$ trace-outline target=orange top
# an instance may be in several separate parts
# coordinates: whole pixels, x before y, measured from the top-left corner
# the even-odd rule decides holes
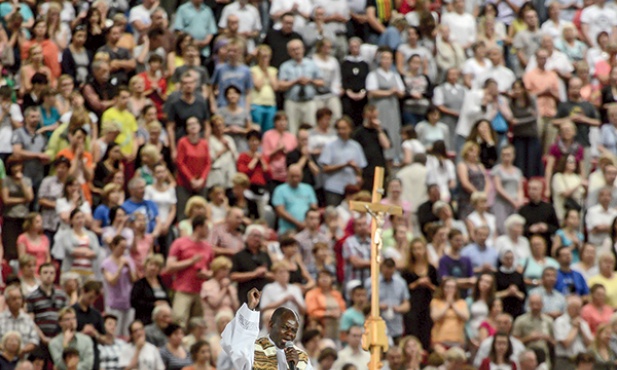
[[[559,96],[559,79],[557,75],[554,71],[543,71],[538,68],[536,68],[524,74],[523,79],[524,84],[527,90],[533,95],[543,94],[547,89],[555,96]],[[557,112],[557,102],[553,97],[547,96],[537,96],[537,102],[538,112],[541,117],[554,117]]]
[[[319,287],[316,287],[307,292],[305,299],[307,313],[309,317],[319,319],[323,319],[327,309],[327,298],[326,296]],[[341,315],[342,315],[346,308],[345,302],[340,292],[334,289],[330,291],[330,297],[336,300],[339,306]]]
[[[433,343],[453,342],[458,343],[465,343],[465,322],[459,318],[452,308],[449,308],[444,317],[440,320],[434,322],[431,335]],[[443,310],[447,303],[443,300],[437,299],[433,299],[430,306],[432,311],[439,311]],[[468,308],[466,302],[460,299],[454,303],[458,311],[463,312],[468,312]]]
[[[81,184],[83,194],[86,200],[92,205],[92,195],[90,189],[89,184],[84,178],[83,174],[79,174],[78,180]],[[75,155],[73,151],[69,147],[62,150],[57,153],[56,158],[63,156],[69,160],[72,161]],[[84,151],[83,156],[84,165],[90,169],[93,169],[93,159],[92,155],[88,152]]]

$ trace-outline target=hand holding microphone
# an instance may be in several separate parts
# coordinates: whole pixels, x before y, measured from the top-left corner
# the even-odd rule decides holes
[[[285,345],[285,353],[288,364],[288,366],[289,370],[296,370],[296,366],[294,366],[298,363],[299,359],[298,351],[294,348],[294,346],[293,342],[289,341],[287,341]]]

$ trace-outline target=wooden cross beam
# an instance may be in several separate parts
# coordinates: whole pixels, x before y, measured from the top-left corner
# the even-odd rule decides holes
[[[383,220],[386,214],[402,215],[403,211],[401,207],[393,205],[387,205],[381,204],[382,197],[384,193],[383,185],[384,179],[384,169],[381,167],[375,167],[374,180],[371,203],[350,201],[350,210],[371,214],[372,217],[371,226],[371,312],[369,317],[365,323],[365,332],[363,336],[363,348],[370,351],[371,355],[371,359],[368,365],[370,370],[378,370],[382,369],[381,358],[382,353],[388,350],[388,341],[386,333],[386,325],[384,320],[380,317],[379,298],[379,280],[380,270],[381,236]]]

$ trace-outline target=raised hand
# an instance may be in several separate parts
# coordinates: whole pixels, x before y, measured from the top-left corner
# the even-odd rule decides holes
[[[261,293],[257,288],[253,288],[248,292],[247,296],[248,306],[251,310],[253,310],[258,306],[260,299]]]

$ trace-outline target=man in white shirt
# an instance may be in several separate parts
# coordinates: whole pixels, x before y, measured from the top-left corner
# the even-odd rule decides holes
[[[611,227],[613,220],[617,215],[617,210],[609,207],[612,200],[612,188],[610,187],[601,188],[598,194],[598,204],[590,207],[585,218],[588,235],[588,242],[597,247],[601,246],[605,238],[609,236],[611,231]]]
[[[145,34],[149,29],[152,22],[151,17],[152,13],[156,10],[156,0],[143,0],[142,4],[134,7],[130,10],[129,17],[129,21],[134,31],[134,35],[136,39],[141,35]]]
[[[585,8],[581,14],[581,23],[582,39],[591,47],[597,46],[597,42],[596,39],[598,34],[604,31],[613,36],[617,35],[617,11],[613,8],[605,6],[606,0],[595,0],[595,4]]]
[[[512,315],[505,313],[497,315],[496,322],[497,333],[508,333],[512,347],[512,353],[510,357],[510,360],[517,363],[519,355],[525,350],[525,345],[519,340],[511,335],[513,320]],[[477,368],[479,368],[484,358],[489,356],[494,340],[494,336],[491,336],[482,341],[476,354],[473,365]]]
[[[272,0],[271,2],[269,15],[274,22],[273,29],[277,30],[282,28],[280,20],[283,15],[290,12],[294,14],[294,21],[293,30],[296,32],[306,25],[311,15],[313,8],[310,1],[302,0]]]
[[[581,297],[572,295],[567,298],[567,309],[565,313],[555,320],[554,331],[554,336],[557,343],[555,349],[555,353],[556,359],[554,369],[575,369],[571,359],[575,357],[580,353],[585,353],[593,340],[593,336],[587,322],[580,317],[580,313],[582,305]]]
[[[475,18],[470,14],[465,12],[465,0],[453,0],[453,11],[443,15],[441,24],[449,27],[451,32],[450,33],[452,41],[459,44],[464,49],[468,49],[476,40],[477,35]]]
[[[548,57],[546,62],[545,69],[556,72],[561,78],[566,80],[570,78],[574,69],[574,67],[567,56],[562,52],[554,48],[554,42],[551,36],[546,34],[542,36],[541,43],[541,48],[545,49],[548,53]],[[525,71],[528,72],[537,67],[536,57],[534,54],[529,60],[528,64]]]
[[[237,32],[247,40],[247,50],[250,54],[255,47],[255,43],[254,39],[259,35],[262,29],[262,25],[258,9],[253,5],[248,3],[248,0],[236,0],[223,8],[218,25],[220,32],[228,27],[228,20],[230,15],[235,15],[239,22]]]
[[[361,342],[362,340],[363,328],[359,326],[351,326],[347,333],[347,346],[342,350],[338,352],[338,357],[336,361],[332,366],[332,370],[341,370],[344,365],[349,363],[354,365],[357,370],[368,370],[368,364],[370,360],[370,353],[362,348]]]
[[[268,326],[270,334],[266,337],[259,338],[260,313],[254,309],[259,305],[261,293],[254,287],[248,292],[247,297],[248,304],[243,304],[232,321],[226,326],[221,336],[221,345],[223,349],[230,358],[235,370],[287,370],[289,361],[294,363],[297,370],[312,370],[308,355],[295,345],[287,347],[288,342],[294,342],[299,326],[299,319],[295,312],[287,308],[280,307],[275,310],[270,319]]]
[[[495,46],[489,48],[487,52],[487,56],[492,65],[486,69],[483,73],[476,77],[474,81],[474,88],[481,88],[485,81],[490,78],[495,80],[497,83],[499,92],[502,93],[508,92],[511,88],[516,78],[512,70],[504,66],[503,61],[503,52],[499,47]]]

